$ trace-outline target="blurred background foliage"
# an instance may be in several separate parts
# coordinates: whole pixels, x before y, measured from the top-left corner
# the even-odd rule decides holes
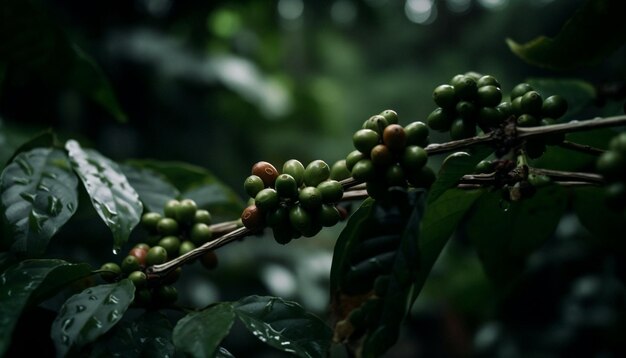
[[[599,66],[559,73],[529,66],[511,53],[504,40],[508,37],[522,43],[542,34],[553,35],[584,1],[580,0],[349,0],[321,1],[286,0],[202,1],[144,0],[120,1],[2,1],[22,4],[16,13],[3,11],[0,26],[0,162],[5,163],[19,145],[40,131],[51,128],[63,139],[76,138],[114,160],[145,159],[186,162],[206,169],[244,198],[242,184],[252,164],[262,159],[280,165],[288,159],[337,161],[352,149],[351,135],[366,118],[389,107],[399,112],[401,123],[422,120],[433,110],[432,89],[458,73],[473,71],[497,76],[505,92],[528,77],[582,78],[593,85],[590,91],[623,84],[626,77],[626,51],[623,47]],[[401,339],[388,356],[426,356],[545,357],[560,356],[613,357],[624,349],[624,308],[623,263],[599,250],[573,215],[565,215],[553,239],[529,260],[523,279],[512,292],[499,291],[487,280],[476,254],[462,233],[448,245],[418,301]],[[233,300],[248,294],[270,294],[292,299],[324,317],[328,309],[328,281],[333,244],[342,227],[323,230],[316,240],[302,240],[283,246],[255,237],[219,250],[220,268],[208,273],[195,264],[179,283],[183,305],[202,306],[220,300]],[[83,192],[81,209],[53,240],[48,255],[88,261],[96,266],[115,257],[110,252],[110,234],[92,211]],[[237,356],[263,355],[254,338],[243,333],[230,335],[224,345]],[[594,96],[581,113],[613,114],[616,110]],[[432,133],[431,142],[448,141],[447,134]],[[222,213],[223,220],[236,218],[236,209]],[[429,164],[436,169],[442,158],[434,158]]]

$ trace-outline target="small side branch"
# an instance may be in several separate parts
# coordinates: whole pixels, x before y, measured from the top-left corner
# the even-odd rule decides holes
[[[600,155],[604,153],[604,150],[587,145],[580,144],[566,140],[559,144],[560,147],[592,155]]]

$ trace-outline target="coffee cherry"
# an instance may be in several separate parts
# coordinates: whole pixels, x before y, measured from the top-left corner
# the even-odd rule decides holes
[[[371,160],[367,159],[362,159],[354,165],[351,173],[353,178],[359,181],[366,181],[375,175],[375,171],[374,166]]]
[[[365,159],[365,155],[359,151],[355,150],[348,154],[346,158],[346,168],[351,172],[353,168],[356,163],[363,159]]]
[[[145,250],[147,251],[150,247],[151,246],[145,243],[139,243],[134,246],[133,245],[133,249],[140,249]]]
[[[248,176],[244,182],[244,188],[246,192],[250,197],[254,198],[258,193],[259,192],[265,188],[265,185],[263,181],[260,177],[255,175],[250,175],[252,176]]]
[[[180,246],[180,241],[178,237],[174,236],[166,236],[159,241],[158,246],[162,247],[166,250],[168,258],[169,257],[174,258],[178,254]]]
[[[397,186],[406,187],[406,182],[405,175],[404,171],[400,165],[391,165],[385,173],[385,181],[388,186]]]
[[[362,128],[365,129],[369,129],[374,131],[380,135],[382,135],[383,131],[389,124],[385,117],[384,117],[380,115],[376,115],[369,118],[369,119],[364,122]]]
[[[542,110],[543,100],[541,96],[538,92],[534,91],[529,91],[522,96],[521,103],[521,108],[523,113],[531,114],[536,115],[540,114]]]
[[[202,210],[197,210],[194,217],[194,223],[203,223],[207,225],[210,225],[212,221],[212,217],[209,211],[200,209]]]
[[[176,208],[176,220],[180,223],[184,223],[189,224],[193,222],[197,209],[197,205],[194,200],[189,199],[185,199],[180,201],[180,205]]]
[[[301,232],[307,230],[312,224],[312,220],[311,216],[303,207],[299,205],[294,205],[289,211],[289,218],[292,226],[297,230]]]
[[[470,122],[463,119],[458,119],[454,121],[450,130],[450,136],[452,140],[458,140],[472,137],[476,135],[476,128],[475,124]]]
[[[340,218],[340,213],[334,205],[323,204],[320,209],[318,215],[319,221],[323,227],[331,227],[335,225],[339,222]]]
[[[456,85],[461,82],[461,80],[466,76],[462,74],[458,74],[454,76],[453,76],[449,82],[450,85],[454,87]]]
[[[136,256],[128,255],[122,260],[121,267],[122,272],[127,273],[127,274],[134,271],[140,270],[141,266],[139,261]]]
[[[162,284],[169,285],[173,284],[178,281],[182,273],[182,269],[181,267],[177,267],[177,268],[171,271],[163,278],[162,283]]]
[[[339,181],[349,178],[351,175],[350,170],[347,169],[346,159],[336,161],[331,168],[330,176],[330,180],[331,179]]]
[[[169,217],[165,217],[165,218],[160,219],[157,224],[157,232],[161,234],[162,235],[174,235],[178,233],[179,226],[178,225],[177,221]]]
[[[600,155],[597,161],[596,165],[599,172],[609,180],[616,179],[624,176],[624,168],[626,168],[626,157],[622,154],[616,151],[610,150]]]
[[[609,144],[609,149],[617,152],[624,156],[626,156],[626,132],[623,132],[612,138]]]
[[[284,226],[289,223],[289,210],[285,207],[282,206],[268,213],[266,217],[267,225],[273,228],[280,226]]]
[[[299,195],[299,199],[301,206],[309,210],[316,210],[321,206],[322,202],[322,196],[320,191],[315,187],[310,186],[304,188],[300,190]]]
[[[605,196],[605,200],[608,207],[614,210],[623,210],[626,205],[626,184],[623,182],[613,182],[606,187]]]
[[[315,220],[312,220],[311,225],[303,230],[300,230],[303,237],[312,237],[316,235],[323,229],[322,224]]]
[[[147,277],[145,273],[141,271],[133,271],[128,275],[128,279],[133,283],[135,287],[145,287],[147,284]]]
[[[308,186],[316,186],[323,181],[328,179],[330,175],[330,168],[327,163],[322,160],[315,160],[307,165],[304,174],[304,183]]]
[[[284,245],[288,243],[292,240],[292,228],[289,226],[277,226],[272,228],[272,230],[273,236],[276,242],[282,245]]]
[[[521,104],[522,100],[522,96],[514,98],[511,103],[511,108],[512,114],[518,116],[522,114],[523,114],[523,112]]]
[[[190,239],[195,245],[200,246],[209,241],[212,237],[212,232],[211,227],[207,225],[202,223],[197,223],[192,226],[190,233]]]
[[[141,289],[135,290],[135,294],[133,302],[134,304],[142,306],[146,306],[150,304],[152,300],[152,295],[149,289],[145,288]]]
[[[381,112],[380,115],[381,115],[386,119],[388,124],[398,124],[398,114],[393,110],[389,109]]]
[[[477,93],[477,100],[479,105],[487,107],[493,107],[497,106],[500,102],[502,98],[502,94],[500,88],[491,85],[487,85],[482,87],[478,88]]]
[[[321,194],[322,202],[327,204],[339,202],[343,196],[343,188],[341,184],[337,181],[333,180],[328,180],[318,184],[317,188],[320,194]]]
[[[100,269],[100,270],[105,271],[100,273],[100,275],[104,280],[108,282],[112,282],[116,280],[121,274],[122,270],[118,264],[112,262],[108,262],[108,263],[103,264]]]
[[[241,216],[241,219],[244,226],[249,229],[258,229],[262,227],[264,222],[263,214],[259,211],[256,205],[251,205],[245,208]]]
[[[378,167],[386,167],[393,162],[393,156],[391,152],[387,146],[383,144],[379,144],[372,149],[370,155],[371,160],[374,165]]]
[[[476,95],[477,91],[477,85],[476,80],[469,76],[463,76],[456,81],[453,85],[455,93],[458,99],[465,100],[469,100],[473,99]]]
[[[129,255],[133,256],[137,258],[139,263],[141,266],[145,266],[147,252],[149,249],[135,247],[129,251]]]
[[[424,122],[416,121],[411,123],[404,127],[404,130],[406,134],[406,145],[415,145],[420,146],[425,148],[428,143],[429,131],[427,126]]]
[[[513,111],[511,102],[507,102],[505,101],[496,106],[496,108],[500,113],[503,121],[504,120],[505,120],[512,115],[513,115]]]
[[[374,179],[375,180],[370,180],[366,182],[366,190],[368,195],[376,200],[380,200],[384,199],[388,191],[388,188],[386,184],[380,180]]]
[[[279,197],[284,198],[297,198],[298,194],[298,185],[295,179],[291,175],[287,174],[282,174],[277,177],[275,184],[275,189]]]
[[[427,155],[426,151],[422,148],[417,146],[409,146],[405,148],[402,159],[402,165],[405,170],[417,170],[421,168],[426,164],[427,160]]]
[[[383,143],[393,152],[399,152],[405,147],[406,143],[406,134],[403,127],[397,124],[392,124],[385,128],[383,135]]]
[[[464,119],[468,119],[470,120],[474,119],[477,113],[477,110],[475,106],[472,102],[468,101],[459,101],[456,106],[456,110],[460,117]]]
[[[500,84],[495,77],[489,75],[485,75],[478,79],[477,83],[477,87],[479,88],[487,86],[494,86],[498,88],[502,88]]]
[[[168,260],[167,252],[166,249],[160,246],[155,246],[148,250],[148,252],[146,258],[146,265],[149,266],[156,265],[164,263]]]
[[[148,212],[143,215],[141,219],[141,222],[144,227],[148,232],[152,233],[156,233],[156,226],[159,220],[162,218],[160,214],[155,212]]]
[[[562,143],[565,138],[564,134],[562,133],[555,133],[557,134],[552,134],[544,136],[543,138],[546,144],[555,145]],[[539,123],[543,126],[556,124],[556,120],[555,120],[551,118],[543,118]]]
[[[484,76],[480,73],[473,71],[469,71],[465,73],[464,76],[467,76],[471,78],[475,81],[477,81]]]
[[[155,290],[154,299],[161,304],[166,305],[173,304],[178,298],[178,293],[175,287],[167,285],[163,285],[165,286],[160,286]]]
[[[265,187],[272,187],[276,178],[278,175],[278,171],[270,162],[260,161],[253,165],[251,172],[252,175],[255,175],[261,178],[263,182]]]
[[[479,125],[486,127],[493,128],[499,126],[505,118],[499,110],[495,108],[491,107],[481,107],[478,113],[477,120]]]
[[[434,130],[441,131],[448,131],[451,125],[454,118],[452,114],[448,111],[441,108],[438,108],[431,112],[428,116],[426,120],[429,127]]]
[[[551,183],[551,179],[549,176],[543,175],[535,175],[532,174],[528,175],[528,183],[532,185],[533,187],[537,188],[546,186]]]
[[[274,209],[278,206],[279,200],[278,195],[275,189],[269,188],[265,188],[258,193],[255,198],[255,204],[260,211],[266,213]]]
[[[197,247],[196,246],[193,242],[186,240],[187,241],[183,241],[180,245],[178,255],[180,256],[184,255],[193,250]]]
[[[176,217],[177,209],[180,204],[181,203],[177,200],[172,199],[174,200],[170,200],[165,204],[164,209],[164,215],[169,218],[176,219]]]
[[[208,251],[201,256],[200,257],[200,261],[204,267],[208,269],[208,270],[212,270],[216,268],[218,265],[218,258],[216,254],[213,250],[209,251]]]
[[[355,148],[361,152],[365,154],[369,153],[373,147],[379,144],[380,136],[375,131],[368,129],[361,129],[356,132],[353,136],[353,143]]]
[[[521,127],[530,127],[537,126],[539,123],[536,117],[533,116],[529,114],[521,114],[517,119],[517,125]]]
[[[416,187],[429,188],[433,184],[436,179],[436,176],[433,170],[427,166],[423,166],[419,171],[415,172],[411,172],[407,174],[407,179],[412,186]]]
[[[511,97],[511,101],[518,97],[520,97],[529,92],[534,90],[533,87],[526,83],[521,83],[517,85],[512,89],[510,97]]]
[[[481,174],[485,174],[493,172],[494,168],[494,162],[489,160],[482,160],[477,164],[475,168],[475,172]]]
[[[433,99],[436,104],[440,107],[445,108],[450,108],[454,107],[457,101],[457,98],[455,94],[455,87],[445,84],[439,86],[434,89],[433,94]]]
[[[554,95],[547,98],[543,101],[541,112],[544,117],[549,117],[557,119],[564,115],[567,111],[568,105],[566,100],[562,97],[558,95]]]
[[[291,175],[295,179],[298,187],[302,185],[304,181],[304,177],[305,169],[302,163],[295,159],[291,159],[284,163],[281,173]]]

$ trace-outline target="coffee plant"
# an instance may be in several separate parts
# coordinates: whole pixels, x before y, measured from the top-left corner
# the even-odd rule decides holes
[[[580,103],[570,103],[569,94],[574,86],[567,81],[534,79],[518,84],[501,83],[494,75],[471,72],[454,75],[432,90],[432,113],[420,120],[410,120],[390,108],[370,115],[348,140],[355,148],[334,164],[320,159],[305,163],[295,158],[282,163],[257,162],[240,184],[249,197],[247,205],[205,169],[185,164],[151,160],[115,161],[75,139],[61,141],[51,130],[22,143],[4,166],[0,178],[0,357],[19,352],[16,335],[32,335],[26,344],[38,344],[39,336],[51,337],[56,356],[155,356],[232,357],[222,344],[236,323],[274,349],[303,357],[325,357],[342,345],[349,356],[380,357],[396,344],[412,308],[444,247],[455,234],[466,238],[476,250],[486,274],[503,295],[514,293],[529,257],[548,242],[564,215],[574,214],[602,247],[624,259],[623,234],[626,224],[626,115],[614,113],[583,118]],[[210,271],[219,267],[220,248],[264,239],[267,245],[289,245],[295,240],[313,240],[320,231],[339,224],[345,225],[335,243],[330,276],[329,313],[325,318],[312,314],[297,303],[280,297],[251,295],[239,299],[196,307],[181,306],[176,284],[187,275],[199,275],[190,269],[195,262]],[[105,250],[114,252],[110,262],[83,262],[52,248],[79,209],[87,209],[111,230]],[[601,20],[603,15],[583,7],[554,39],[541,38],[523,46],[510,41],[512,51],[529,62],[551,68],[566,68],[575,65],[561,59],[579,32],[578,25]],[[29,333],[19,322],[46,313],[49,331]],[[594,47],[582,62],[595,62],[611,49]],[[612,14],[623,8],[620,2],[590,1],[585,6],[604,4]],[[449,136],[450,141],[432,143],[435,131]],[[4,51],[0,60],[10,65],[17,61]],[[202,184],[209,184],[212,190],[191,193]],[[570,155],[582,164],[574,166],[564,163]],[[239,215],[223,221],[225,211]],[[624,44],[620,33],[613,47]]]

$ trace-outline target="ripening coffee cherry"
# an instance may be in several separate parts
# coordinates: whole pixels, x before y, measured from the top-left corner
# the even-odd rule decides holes
[[[139,243],[134,246],[133,245],[133,249],[140,249],[145,250],[147,251],[150,247],[151,246],[145,243]]]
[[[477,113],[477,109],[473,103],[469,101],[459,101],[456,106],[456,110],[460,117],[464,119],[470,120],[474,119]]]
[[[404,171],[401,166],[396,164],[391,166],[386,170],[385,175],[385,181],[387,185],[391,187],[394,186],[398,186],[405,187],[407,183],[406,182],[405,175]]]
[[[489,107],[493,107],[497,106],[500,102],[502,98],[502,94],[500,88],[492,85],[487,85],[482,87],[478,88],[477,93],[477,100],[480,106]]]
[[[148,251],[146,259],[146,265],[149,266],[156,265],[164,263],[168,260],[167,252],[166,249],[160,246],[155,246],[148,250]]]
[[[428,116],[426,120],[428,126],[434,130],[443,132],[449,130],[452,123],[454,117],[450,111],[445,110],[441,108],[438,108],[431,112]]]
[[[498,127],[502,123],[505,118],[499,110],[495,108],[491,107],[481,107],[478,113],[477,119],[477,123],[482,126],[491,128]]]
[[[341,217],[339,212],[334,205],[323,204],[320,209],[318,213],[318,219],[322,226],[327,227],[331,227],[337,224]]]
[[[241,218],[243,224],[246,228],[251,229],[259,229],[263,227],[264,223],[264,216],[255,205],[251,205],[246,207],[242,213]]]
[[[139,288],[141,287],[145,287],[147,284],[147,277],[145,273],[141,271],[133,271],[128,275],[128,279],[133,283],[135,287]]]
[[[159,241],[158,246],[162,247],[166,250],[168,258],[169,257],[174,258],[178,254],[180,246],[180,240],[178,237],[174,236],[166,236]]]
[[[509,102],[505,101],[496,106],[496,108],[500,113],[503,121],[507,119],[512,115],[513,115],[513,111],[511,102]]]
[[[485,75],[478,79],[477,83],[477,87],[479,88],[487,86],[494,86],[498,88],[502,88],[500,84],[495,77],[489,75]]]
[[[374,146],[378,145],[380,140],[380,136],[375,131],[368,129],[361,129],[354,133],[353,138],[353,143],[355,148],[364,154],[368,154]]]
[[[209,241],[212,237],[212,231],[209,225],[202,223],[197,223],[192,226],[190,233],[190,239],[195,245],[200,246]]]
[[[624,176],[626,165],[626,157],[622,154],[616,151],[609,150],[600,155],[597,161],[596,165],[599,172],[609,180],[616,179]]]
[[[405,171],[410,170],[412,171],[420,169],[426,164],[427,160],[427,155],[426,151],[422,148],[418,146],[409,146],[405,148],[402,158],[402,165]]]
[[[122,260],[121,267],[122,272],[126,273],[127,274],[131,272],[136,271],[141,269],[141,266],[139,261],[136,256],[128,255]]]
[[[156,233],[156,226],[158,222],[162,217],[159,213],[153,212],[148,212],[143,215],[141,219],[141,222],[144,227],[148,232],[152,233]]]
[[[218,265],[218,258],[216,254],[213,250],[209,251],[208,251],[201,256],[200,255],[200,260],[203,266],[209,270],[211,270],[215,269]]]
[[[178,293],[175,287],[167,285],[163,285],[155,289],[154,294],[154,300],[160,304],[165,305],[173,304],[178,298]]]
[[[180,223],[184,223],[189,224],[193,222],[197,209],[197,204],[191,199],[185,199],[180,201],[180,205],[176,208],[176,220]]]
[[[458,81],[453,84],[454,91],[458,99],[463,100],[471,100],[475,98],[477,91],[477,84],[475,79],[469,76],[464,76],[458,79]]]
[[[330,180],[331,179],[339,181],[349,178],[351,175],[350,170],[347,169],[346,159],[336,161],[331,168],[330,176]]]
[[[260,177],[255,175],[250,175],[252,176],[248,176],[244,182],[244,188],[246,192],[250,197],[254,198],[258,193],[259,192],[265,188],[265,185],[263,181]]]
[[[535,115],[539,115],[542,110],[543,100],[541,96],[538,92],[534,91],[529,91],[522,96],[521,103],[521,108],[523,113]]]
[[[552,134],[544,136],[543,138],[546,144],[553,145],[557,145],[561,143],[562,143],[565,138],[565,137],[564,133],[555,133],[557,134]],[[540,121],[540,125],[542,126],[553,125],[558,123],[552,118],[544,118]]]
[[[513,88],[510,96],[511,100],[513,100],[518,97],[520,97],[529,92],[534,90],[533,87],[526,83],[520,83]]]
[[[362,159],[354,165],[351,173],[353,178],[359,181],[367,181],[375,175],[375,169],[373,164],[371,160],[367,159]]]
[[[305,185],[310,186],[316,186],[323,181],[327,180],[330,175],[330,168],[327,163],[322,160],[315,160],[310,163],[307,166],[304,173],[304,181]]]
[[[346,168],[351,172],[355,164],[361,160],[366,158],[364,154],[357,150],[356,150],[349,153],[346,158]]]
[[[371,151],[370,157],[373,164],[378,167],[386,167],[390,165],[393,161],[393,156],[390,150],[387,146],[383,144],[376,145]]]
[[[442,85],[438,86],[434,89],[433,94],[433,99],[436,104],[440,107],[445,108],[453,108],[457,101],[457,97],[455,94],[455,87],[445,84]]]
[[[318,185],[317,188],[320,194],[321,194],[322,202],[327,204],[339,202],[343,196],[343,188],[341,184],[337,181],[333,180],[326,180]]]
[[[289,211],[289,217],[292,227],[301,232],[306,230],[311,227],[312,223],[312,219],[310,214],[300,205],[294,205]]]
[[[134,247],[136,248],[132,248],[129,252],[129,255],[133,256],[137,258],[139,263],[141,266],[145,266],[146,260],[147,251],[149,250],[149,246],[147,249],[145,248]]]
[[[521,114],[517,119],[517,125],[521,127],[530,127],[537,126],[539,123],[536,117],[533,116],[529,114]]]
[[[555,119],[559,118],[565,114],[567,110],[568,106],[567,101],[562,97],[558,95],[554,95],[547,98],[543,101],[541,113],[545,117],[555,118]]]
[[[397,124],[393,124],[386,127],[383,133],[383,143],[393,152],[400,152],[405,147],[406,143],[406,135],[405,131],[403,127]]]
[[[304,181],[304,175],[305,169],[302,163],[296,159],[292,159],[285,162],[282,169],[282,173],[290,175],[295,179],[298,187],[302,185]]]
[[[278,206],[279,202],[278,194],[275,189],[269,188],[265,188],[258,193],[255,198],[255,204],[260,211],[266,213],[274,209]]]
[[[202,223],[208,225],[210,225],[212,221],[212,217],[209,211],[201,209],[202,210],[197,210],[194,217],[194,223]]]
[[[192,242],[188,240],[181,242],[179,249],[178,256],[180,256],[184,255],[193,250],[196,248],[196,245]]]
[[[255,175],[261,178],[263,182],[265,187],[272,187],[277,176],[278,176],[278,172],[276,168],[270,163],[265,161],[259,161],[253,165],[251,172],[252,175]]]
[[[299,195],[299,200],[301,206],[308,210],[317,210],[321,206],[322,202],[322,196],[320,191],[315,187],[309,186],[300,190]]]
[[[383,111],[379,114],[381,115],[386,119],[388,124],[398,124],[399,120],[398,119],[398,115],[394,110],[388,109]]]
[[[122,270],[118,264],[111,262],[110,262],[103,264],[100,269],[104,272],[99,273],[101,274],[100,275],[104,280],[108,282],[112,282],[116,280],[121,274]]]
[[[406,145],[416,145],[422,147],[427,147],[428,143],[429,132],[428,127],[424,122],[416,121],[411,123],[404,127],[404,130],[406,134]]]
[[[389,124],[386,118],[380,115],[375,115],[366,120],[363,124],[362,129],[369,129],[374,131],[380,135],[382,135],[383,131]]]
[[[178,233],[179,227],[177,221],[172,218],[168,217],[167,217],[160,219],[157,224],[157,232],[161,234],[166,236],[169,235],[174,235]]]
[[[476,128],[475,124],[470,122],[463,119],[456,119],[453,123],[450,129],[450,137],[454,140],[458,140],[472,137],[476,135]]]

